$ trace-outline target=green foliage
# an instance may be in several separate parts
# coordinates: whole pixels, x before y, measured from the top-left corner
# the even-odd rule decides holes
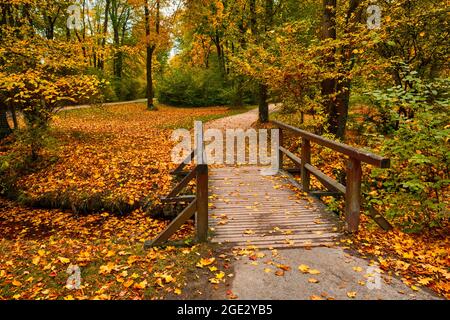
[[[448,79],[425,83],[411,76],[410,80],[415,83],[414,90],[405,91],[397,87],[389,89],[383,92],[378,90],[372,94],[381,102],[381,114],[386,113],[389,117],[381,117],[382,121],[378,127],[383,134],[388,129],[392,134],[380,141],[384,155],[392,158],[392,168],[388,170],[373,170],[372,176],[383,183],[374,186],[377,190],[371,200],[373,204],[381,205],[387,208],[387,215],[405,227],[407,231],[419,231],[425,227],[433,227],[441,224],[444,220],[448,220],[450,157],[449,139],[450,135],[450,121],[448,89],[450,83]],[[409,118],[394,112],[399,106],[409,112]],[[394,129],[396,122],[397,130]]]
[[[142,98],[145,98],[145,84],[142,80],[138,79],[128,78],[123,78],[112,81],[112,85],[114,89],[115,96],[111,97],[117,101],[130,101]]]
[[[206,69],[198,67],[176,67],[167,71],[157,84],[157,96],[160,103],[176,106],[187,106],[199,107],[210,106],[229,105],[236,101],[237,88],[226,82],[220,72],[214,69]],[[247,103],[251,101],[249,94],[245,94],[243,101]]]

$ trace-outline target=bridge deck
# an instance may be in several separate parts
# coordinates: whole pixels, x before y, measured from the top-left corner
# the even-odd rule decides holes
[[[280,248],[325,246],[333,244],[338,234],[338,224],[331,213],[326,213],[322,204],[315,199],[305,196],[301,196],[286,186],[287,182],[282,176],[267,177],[260,174],[261,167],[226,167],[211,170],[210,179],[210,226],[213,231],[212,242],[232,245],[238,247],[254,246],[260,248]]]

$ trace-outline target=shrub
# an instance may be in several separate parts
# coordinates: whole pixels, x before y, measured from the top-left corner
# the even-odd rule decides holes
[[[254,102],[251,85],[245,83],[243,88],[238,88],[237,85],[224,79],[220,72],[214,69],[207,69],[191,67],[184,68],[173,68],[166,72],[162,78],[158,80],[156,89],[158,101],[162,103],[176,106],[197,107],[227,105],[234,105],[241,101],[245,104]]]
[[[415,80],[414,90],[401,93],[399,88],[391,89],[386,92],[377,91],[376,96],[383,97],[384,105],[382,111],[397,109],[399,105],[410,112],[410,117],[405,117],[398,115],[392,117],[396,122],[384,122],[387,126],[378,126],[382,134],[388,128],[391,134],[379,142],[382,146],[382,153],[392,159],[392,167],[388,170],[373,170],[372,175],[378,182],[373,182],[371,187],[377,190],[371,192],[371,203],[382,206],[387,209],[387,216],[404,226],[406,231],[416,232],[426,227],[435,227],[448,220],[449,190],[450,150],[448,143],[450,132],[450,115],[449,111],[450,101],[447,95],[448,90],[443,89],[450,81],[439,80],[426,84]]]

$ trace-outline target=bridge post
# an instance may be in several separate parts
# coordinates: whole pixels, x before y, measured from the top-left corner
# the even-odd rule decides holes
[[[202,242],[206,242],[208,237],[208,166],[205,164],[199,164],[197,167],[197,201],[196,224],[196,233],[197,241]]]
[[[280,127],[279,130],[279,146],[278,150],[279,154],[279,170],[283,170],[283,160],[284,154],[282,151],[281,147],[283,147],[284,139],[284,133],[282,129]]]
[[[307,170],[306,165],[311,163],[311,145],[309,140],[304,138],[303,137],[301,152],[301,178],[303,190],[305,192],[309,192],[310,190],[310,172]]]
[[[357,233],[360,221],[361,199],[362,168],[361,161],[353,158],[350,158],[347,165],[347,177],[346,196],[345,194],[346,202],[346,220],[347,228],[348,232]]]

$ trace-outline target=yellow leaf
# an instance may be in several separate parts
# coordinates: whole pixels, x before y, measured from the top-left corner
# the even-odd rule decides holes
[[[320,274],[321,272],[319,270],[313,269],[309,271],[309,274],[316,275]]]
[[[13,285],[17,287],[23,286],[21,285],[23,284],[19,281],[15,279],[12,281],[12,283]]]
[[[111,257],[115,256],[116,253],[114,251],[110,250],[107,252],[106,258],[107,257]]]
[[[428,277],[429,278],[423,278],[419,279],[418,283],[422,285],[426,285],[425,286],[427,285],[433,281],[433,279]]]
[[[177,288],[174,290],[174,293],[177,295],[181,295],[182,292],[181,289]]]
[[[175,280],[171,275],[167,275],[165,276],[164,277],[164,281],[167,283],[175,282]]]
[[[420,289],[416,286],[412,285],[411,288],[413,291],[419,291]]]
[[[303,273],[308,273],[309,271],[309,266],[303,264],[298,267],[299,271],[301,271]]]
[[[360,267],[353,267],[353,270],[356,272],[362,272],[363,269]]]
[[[110,274],[115,267],[115,265],[111,262],[106,265],[104,265],[100,266],[99,274]]]
[[[357,293],[355,292],[349,292],[348,291],[347,296],[352,299],[356,298]]]
[[[199,262],[198,262],[196,266],[200,268],[204,268],[202,267],[208,266],[214,263],[216,259],[214,258],[201,258]]]
[[[316,295],[312,295],[311,297],[310,295],[310,300],[325,300],[321,297]]]
[[[40,261],[40,257],[38,255],[36,258],[35,256],[32,260],[32,262],[34,265],[38,265]]]
[[[64,264],[66,264],[70,263],[70,259],[62,257],[58,257],[59,261]]]
[[[224,278],[225,274],[222,270],[221,272],[216,274],[216,278],[220,280]]]
[[[219,284],[220,282],[220,280],[215,278],[211,278],[210,277],[209,282],[215,284]]]
[[[127,281],[122,284],[127,288],[129,288],[132,284],[133,286],[134,280],[131,279]]]
[[[142,289],[142,290],[146,288],[147,286],[147,281],[145,280],[141,282],[134,285],[134,288],[137,289]]]
[[[130,256],[127,261],[128,264],[131,265],[135,263],[135,262],[139,260],[139,257],[137,256]]]
[[[319,280],[312,278],[311,278],[307,281],[310,283],[319,283]]]

